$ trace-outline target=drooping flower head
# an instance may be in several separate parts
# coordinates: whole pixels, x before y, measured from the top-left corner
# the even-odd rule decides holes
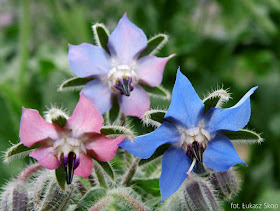
[[[40,164],[49,169],[55,169],[60,166],[65,169],[67,183],[70,184],[73,177],[73,173],[86,178],[91,174],[93,166],[93,161],[90,155],[92,155],[100,161],[109,161],[115,156],[119,143],[124,139],[123,135],[115,139],[111,139],[99,133],[103,123],[103,118],[99,111],[95,107],[82,93],[79,101],[71,117],[69,119],[64,113],[59,113],[59,116],[64,116],[67,120],[64,125],[52,123],[51,118],[47,118],[48,122],[43,119],[37,110],[23,108],[20,126],[20,132],[19,134],[21,142],[27,147],[31,147],[38,144],[40,146],[31,152],[30,156],[34,158],[40,162]]]
[[[86,43],[78,45],[69,45],[69,61],[71,69],[78,77],[85,78],[95,78],[86,84],[82,91],[95,105],[101,113],[105,113],[111,109],[113,96],[117,96],[118,101],[122,112],[126,115],[141,117],[150,107],[150,101],[146,91],[138,84],[144,84],[152,87],[157,86],[161,83],[163,75],[164,68],[167,62],[173,55],[163,58],[150,55],[138,58],[140,54],[147,46],[147,38],[143,31],[135,25],[128,19],[125,13],[108,39],[108,47],[110,55],[101,47]]]
[[[160,179],[160,188],[162,197],[162,201],[177,191],[180,186],[190,173],[194,170],[198,173],[204,173],[203,163],[207,166],[217,171],[225,171],[235,164],[246,164],[238,155],[235,150],[233,145],[228,138],[220,133],[224,131],[237,131],[246,126],[250,118],[251,109],[250,108],[250,97],[257,87],[250,89],[235,106],[227,109],[213,108],[204,113],[204,104],[196,93],[189,80],[178,70],[177,76],[172,95],[171,104],[165,116],[166,121],[158,128],[154,132],[141,136],[135,138],[133,142],[127,140],[120,144],[121,147],[138,157],[146,159],[150,157],[160,145],[170,143],[170,147],[165,152],[162,159],[162,173]]]

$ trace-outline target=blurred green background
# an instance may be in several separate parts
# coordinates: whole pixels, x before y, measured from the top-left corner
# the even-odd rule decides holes
[[[13,143],[19,141],[18,134],[21,111],[22,106],[39,110],[41,114],[52,105],[68,108],[71,113],[78,99],[78,92],[71,92],[59,93],[56,90],[63,80],[72,77],[67,58],[68,43],[77,44],[84,42],[93,43],[91,24],[98,22],[103,23],[112,31],[123,14],[127,12],[129,19],[144,30],[148,38],[159,33],[167,33],[170,37],[169,41],[157,56],[166,56],[172,53],[178,54],[167,65],[164,73],[163,86],[171,90],[174,84],[176,71],[179,65],[182,71],[190,80],[201,97],[219,85],[230,89],[233,99],[225,106],[230,106],[234,104],[253,86],[259,85],[259,88],[252,97],[252,115],[248,128],[260,132],[265,140],[261,145],[242,145],[238,148],[242,156],[248,162],[248,167],[238,167],[243,181],[240,193],[232,202],[239,203],[279,203],[280,195],[280,47],[280,1],[276,0],[248,1],[240,0],[209,1],[205,0],[159,0],[155,1],[149,0],[136,1],[124,0],[101,1],[97,0],[70,0],[66,1],[44,0],[39,1],[31,0],[0,0],[0,150],[4,152]],[[22,169],[29,160],[24,161],[20,160],[8,164],[0,164],[0,186],[13,177]],[[226,210],[230,209],[230,202],[224,206]]]

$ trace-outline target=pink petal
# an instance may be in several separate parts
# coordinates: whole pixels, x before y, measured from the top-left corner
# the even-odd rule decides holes
[[[118,95],[118,100],[121,110],[125,115],[130,116],[136,116],[140,118],[141,118],[144,113],[149,110],[150,106],[150,102],[149,97],[147,93],[141,86],[137,85],[136,85],[133,90],[128,97],[124,95]]]
[[[60,129],[53,124],[47,122],[42,118],[37,110],[31,109],[27,109],[23,107],[20,125],[20,130],[19,135],[22,143],[28,147],[30,147],[35,144],[41,141],[49,138],[54,140],[58,139],[58,132]]]
[[[86,43],[83,43],[79,45],[69,45],[69,52],[68,56],[70,67],[73,73],[74,73],[79,77],[83,77],[81,78],[87,77],[107,74],[107,73],[111,68],[109,62],[110,57],[103,48]]]
[[[35,149],[34,151],[30,153],[30,156],[36,159],[40,164],[49,169],[55,169],[59,167],[59,163],[57,159],[54,155],[54,151],[53,147],[47,146],[40,146],[40,147]]]
[[[93,161],[91,157],[87,155],[83,154],[80,154],[79,156],[80,162],[79,166],[74,170],[74,174],[86,178],[91,174],[93,167]]]
[[[99,80],[96,79],[87,83],[84,87],[82,91],[86,96],[96,107],[102,114],[110,110],[112,106],[112,102],[113,96],[112,92],[108,85],[103,83]]]
[[[147,44],[147,40],[146,36],[142,30],[134,24],[128,19],[126,14],[124,14],[122,18],[120,20],[117,26],[110,36],[108,42],[108,46],[112,56],[117,57],[120,63],[123,64],[129,64],[132,60],[137,58],[142,51],[146,48]]]
[[[86,96],[82,93],[81,93],[79,101],[72,115],[67,121],[66,127],[70,129],[72,129],[72,135],[77,138],[81,135],[85,133],[99,133],[103,123],[103,118],[101,114],[97,109]]]
[[[124,140],[125,136],[119,136],[119,137],[115,139],[111,139],[103,135],[96,135],[92,137],[91,141],[85,143],[86,148],[90,154],[94,155],[98,160],[103,161],[108,161],[112,159],[115,155],[118,148],[118,144]]]
[[[153,87],[156,86],[160,85],[161,81],[162,81],[163,73],[165,66],[169,59],[176,55],[174,54],[173,54],[168,57],[162,58],[154,56],[146,56],[138,60],[138,63],[136,71],[137,75],[141,82],[148,85]]]

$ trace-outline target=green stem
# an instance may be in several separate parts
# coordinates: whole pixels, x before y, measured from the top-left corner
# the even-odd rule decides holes
[[[26,79],[27,63],[29,55],[29,48],[30,28],[30,9],[29,5],[30,1],[28,0],[22,0],[21,3],[21,15],[19,29],[19,48],[20,62],[19,83],[20,89],[18,90],[24,90],[25,82]]]
[[[128,170],[125,175],[121,183],[122,186],[128,186],[130,183],[136,171],[138,163],[139,163],[140,159],[141,158],[135,158]]]

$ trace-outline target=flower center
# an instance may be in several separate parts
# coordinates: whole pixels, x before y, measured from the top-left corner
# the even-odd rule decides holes
[[[58,162],[59,160],[60,165],[65,171],[66,180],[67,184],[71,184],[72,180],[73,180],[74,170],[78,167],[80,163],[79,156],[80,153],[86,153],[86,149],[84,145],[83,141],[74,138],[70,138],[66,136],[54,142],[54,152],[57,156]]]
[[[134,87],[137,82],[137,79],[136,74],[134,70],[131,66],[127,65],[116,65],[118,66],[114,66],[109,72],[107,78],[108,76],[108,84],[111,90],[116,93],[128,96],[130,96],[130,92],[132,91]]]
[[[203,153],[207,147],[207,143],[210,139],[210,133],[207,131],[201,126],[197,127],[195,127],[185,130],[187,129],[180,128],[178,129],[181,135],[179,145],[179,147],[183,148],[186,153],[192,160],[193,161],[187,173],[188,174],[190,174],[193,169],[195,169],[195,172],[201,175],[202,175],[206,174],[206,170],[204,169],[203,162]]]

